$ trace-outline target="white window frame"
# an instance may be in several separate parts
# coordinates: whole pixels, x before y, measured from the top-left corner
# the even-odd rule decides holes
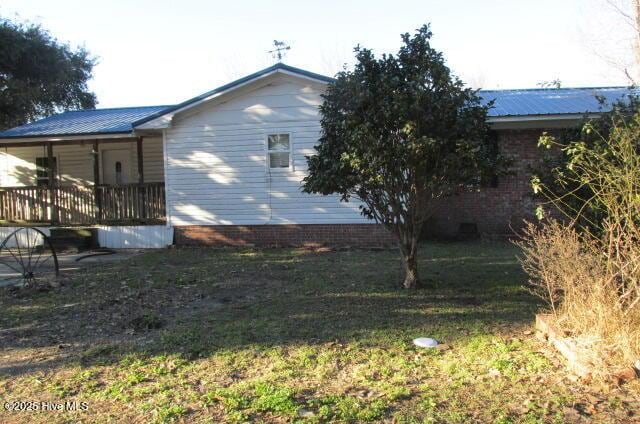
[[[267,173],[278,172],[288,172],[294,170],[293,149],[293,138],[291,132],[283,131],[276,131],[270,131],[264,135],[264,139],[266,162],[266,169]],[[269,150],[269,137],[274,135],[288,135],[289,139],[289,151],[279,151]],[[270,162],[270,153],[289,153],[289,166],[286,168],[272,168]]]

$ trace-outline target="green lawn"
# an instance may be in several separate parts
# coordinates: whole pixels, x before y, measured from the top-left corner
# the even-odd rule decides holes
[[[315,252],[293,249],[243,250],[174,249],[146,253],[124,262],[86,269],[70,277],[63,287],[46,292],[0,292],[0,400],[5,401],[87,401],[88,411],[27,413],[0,411],[0,422],[113,422],[117,421],[196,422],[421,422],[574,422],[585,418],[600,422],[627,422],[640,408],[637,383],[623,388],[583,387],[568,377],[559,361],[531,336],[534,315],[540,305],[522,286],[526,279],[518,265],[515,248],[507,244],[459,243],[422,245],[420,266],[422,275],[435,288],[408,292],[396,288],[402,276],[399,258],[396,251],[361,251]],[[419,350],[412,345],[413,337],[432,336],[446,344],[443,350]]]

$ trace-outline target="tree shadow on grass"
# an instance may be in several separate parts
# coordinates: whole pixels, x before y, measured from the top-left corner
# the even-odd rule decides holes
[[[374,252],[360,251],[318,253],[289,249],[257,250],[222,250],[190,249],[156,252],[74,276],[71,283],[56,291],[2,298],[2,306],[6,312],[0,323],[0,345],[9,358],[0,363],[0,374],[17,375],[76,363],[87,365],[117,361],[132,352],[148,355],[178,353],[190,358],[207,357],[219,351],[334,342],[385,347],[400,343],[410,344],[413,337],[429,336],[454,344],[474,334],[486,334],[529,324],[538,303],[520,287],[524,279],[514,255],[516,251],[510,246],[474,243],[426,245],[420,265],[423,277],[435,285],[433,289],[403,292],[394,285],[401,278],[399,257],[395,251]],[[148,328],[132,324],[141,317],[158,323]]]

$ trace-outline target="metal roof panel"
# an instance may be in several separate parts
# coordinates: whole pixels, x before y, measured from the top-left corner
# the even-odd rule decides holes
[[[589,87],[585,88],[565,88],[486,90],[481,90],[479,94],[484,104],[487,104],[494,99],[494,106],[489,112],[490,117],[575,114],[598,113],[609,111],[615,102],[626,99],[631,95],[640,95],[640,90],[623,87]],[[602,104],[598,98],[604,99]]]
[[[0,138],[13,138],[47,136],[81,135],[86,134],[114,134],[132,132],[132,123],[163,110],[169,106],[147,106],[145,107],[135,107],[100,109],[90,109],[74,111],[69,111],[53,115],[31,123],[0,132]]]

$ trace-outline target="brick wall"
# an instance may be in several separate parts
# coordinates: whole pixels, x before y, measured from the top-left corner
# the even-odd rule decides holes
[[[479,234],[510,236],[521,229],[524,220],[534,219],[535,203],[532,197],[531,180],[531,168],[535,168],[542,158],[541,149],[537,147],[538,138],[544,130],[498,130],[498,145],[502,154],[512,159],[512,175],[501,176],[498,181],[498,186],[494,188],[488,187],[475,192],[465,193],[441,200],[436,213],[425,230],[428,235],[444,237],[459,237],[461,224],[475,224]]]
[[[288,246],[307,247],[330,246],[379,247],[389,247],[395,245],[395,240],[385,228],[379,225],[371,224],[324,224],[320,225],[263,225],[241,226],[181,226],[175,227],[175,244],[180,245],[235,246]]]
[[[501,153],[512,159],[511,175],[501,176],[495,188],[487,187],[476,192],[464,193],[440,201],[436,212],[425,229],[425,234],[429,236],[448,237],[459,237],[461,224],[471,224],[476,227],[479,234],[502,236],[511,236],[520,230],[524,221],[534,219],[535,204],[530,184],[531,170],[539,164],[541,159],[541,150],[537,146],[538,139],[543,130],[502,130],[498,132],[498,142]],[[244,245],[267,246],[358,246],[362,247],[391,246],[396,244],[394,238],[381,226],[373,224],[323,224],[321,225],[266,225],[244,226],[180,226],[175,228],[175,242],[179,245],[240,246]]]

